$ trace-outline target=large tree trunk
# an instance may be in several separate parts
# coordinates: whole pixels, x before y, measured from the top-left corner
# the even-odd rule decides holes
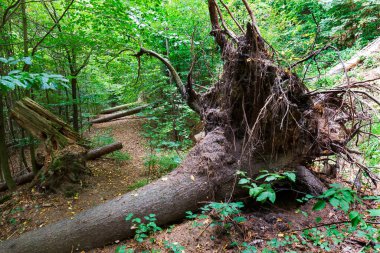
[[[352,104],[346,103],[344,89],[336,89],[332,92],[317,93],[309,92],[297,76],[275,64],[264,40],[261,36],[252,13],[246,0],[242,0],[252,22],[248,24],[244,35],[237,36],[227,28],[220,11],[214,0],[208,0],[213,35],[222,52],[224,67],[220,80],[206,93],[200,95],[192,89],[191,71],[185,86],[168,60],[154,52],[143,48],[135,56],[140,57],[145,54],[153,56],[166,65],[171,72],[179,92],[190,107],[199,113],[204,122],[206,134],[205,138],[194,147],[180,167],[168,175],[145,187],[82,213],[71,220],[66,220],[23,235],[16,239],[3,242],[0,246],[0,251],[9,252],[68,252],[101,246],[133,235],[130,222],[125,222],[124,217],[130,212],[140,217],[152,213],[157,214],[158,224],[166,224],[182,218],[187,210],[195,210],[202,201],[223,200],[229,198],[233,193],[236,169],[245,170],[250,175],[256,174],[259,169],[268,169],[276,171],[285,168],[293,169],[298,165],[304,165],[312,162],[314,158],[323,155],[348,153],[345,146],[358,131],[347,131],[346,123],[351,122],[353,127],[359,120]],[[303,182],[315,184],[317,189],[320,182],[314,181],[313,175],[302,169],[298,175],[306,178]]]
[[[160,179],[136,191],[131,192],[123,196],[84,212],[72,219],[65,220],[25,234],[14,240],[3,242],[0,246],[0,252],[19,253],[17,252],[40,253],[58,252],[63,253],[103,246],[110,243],[127,238],[133,235],[132,224],[124,219],[128,213],[132,213],[139,218],[152,213],[156,214],[160,226],[183,218],[186,211],[195,210],[199,207],[201,202],[216,200],[224,200],[230,198],[235,173],[238,168],[237,162],[233,155],[232,145],[225,137],[224,131],[218,128],[209,133],[189,154],[179,169]],[[261,162],[252,166],[257,169],[264,167],[278,166],[289,163],[289,158],[283,160],[278,164],[265,164]]]

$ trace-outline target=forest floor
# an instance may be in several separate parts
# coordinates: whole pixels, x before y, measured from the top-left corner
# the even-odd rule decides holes
[[[123,147],[122,152],[129,153],[130,159],[125,161],[111,158],[101,158],[87,163],[93,175],[85,179],[83,183],[83,190],[71,197],[66,197],[62,194],[46,194],[35,191],[26,185],[20,188],[13,194],[12,199],[0,205],[1,217],[0,228],[0,240],[4,240],[16,237],[21,234],[60,220],[65,218],[69,218],[82,211],[103,203],[118,196],[130,191],[133,184],[144,178],[144,160],[146,153],[145,139],[140,136],[143,119],[134,117],[128,117],[120,120],[94,125],[90,132],[86,133],[87,137],[96,139],[108,134],[114,139],[123,143]]]

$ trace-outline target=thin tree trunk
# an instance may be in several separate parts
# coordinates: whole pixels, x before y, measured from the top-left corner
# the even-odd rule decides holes
[[[73,76],[71,80],[72,97],[73,121],[73,127],[75,131],[79,133],[79,114],[78,110],[77,91],[77,77],[75,76]]]

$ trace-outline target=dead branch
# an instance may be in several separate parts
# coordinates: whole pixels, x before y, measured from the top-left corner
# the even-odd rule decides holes
[[[151,50],[148,50],[144,48],[140,48],[140,51],[135,55],[139,60],[142,55],[146,54],[154,57],[160,60],[169,70],[174,80],[178,90],[180,92],[182,99],[184,99],[187,103],[191,109],[192,109],[199,114],[200,114],[201,110],[200,99],[199,95],[193,90],[189,94],[186,89],[186,88],[181,79],[179,75],[175,69],[168,60],[163,57],[157,53]]]

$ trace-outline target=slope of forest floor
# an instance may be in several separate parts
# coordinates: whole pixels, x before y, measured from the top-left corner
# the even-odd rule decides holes
[[[12,199],[0,205],[1,216],[0,231],[0,240],[4,240],[16,237],[23,233],[63,219],[71,217],[80,212],[105,202],[125,193],[130,190],[131,185],[139,181],[144,175],[144,159],[146,152],[145,139],[140,136],[140,129],[144,120],[134,117],[128,117],[120,120],[94,125],[86,135],[91,139],[100,139],[109,134],[115,140],[123,143],[123,147],[122,152],[129,154],[130,160],[107,158],[101,158],[94,161],[88,161],[88,165],[93,175],[85,179],[83,183],[83,190],[71,197],[66,197],[62,194],[46,194],[35,191],[26,185],[20,188],[13,194]]]

